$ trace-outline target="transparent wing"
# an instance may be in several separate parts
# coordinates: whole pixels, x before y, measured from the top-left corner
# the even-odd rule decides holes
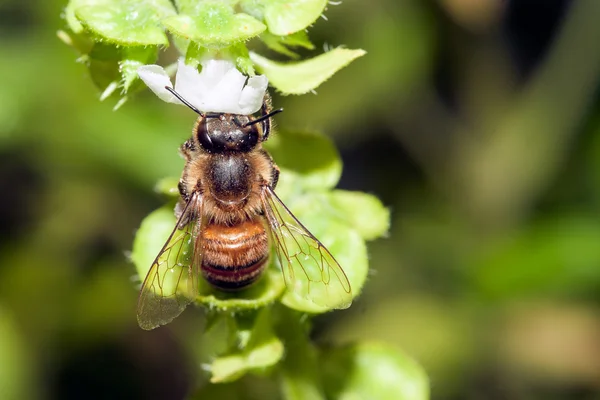
[[[297,296],[323,307],[340,309],[349,307],[352,301],[352,297],[350,283],[342,268],[324,245],[307,230],[281,201],[270,187],[265,186],[262,191],[262,199],[265,215],[269,224],[276,253],[280,263],[287,288]]]
[[[178,316],[195,297],[198,290],[199,269],[201,264],[201,254],[197,238],[201,228],[202,202],[201,195],[195,193],[187,203],[173,231],[153,263],[144,281],[139,297],[137,311],[138,322],[141,328],[149,330],[168,323]]]

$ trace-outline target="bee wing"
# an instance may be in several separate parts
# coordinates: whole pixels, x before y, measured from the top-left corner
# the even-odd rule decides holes
[[[349,307],[352,301],[351,287],[348,278],[341,267],[326,247],[305,228],[278,197],[270,187],[265,186],[262,191],[262,199],[264,212],[269,224],[277,256],[280,263],[287,288],[298,296],[322,307],[342,309]]]
[[[202,204],[202,196],[196,192],[186,204],[173,231],[154,261],[143,283],[138,301],[137,312],[138,322],[141,328],[149,330],[168,323],[178,316],[195,297],[198,289],[199,270],[202,256],[197,238],[201,228]]]

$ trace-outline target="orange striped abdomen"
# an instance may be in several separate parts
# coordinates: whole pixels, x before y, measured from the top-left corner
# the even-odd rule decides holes
[[[202,230],[201,235],[203,255],[201,268],[204,278],[212,285],[222,290],[239,290],[247,287],[257,280],[266,266],[269,254],[269,245],[266,231],[260,219],[253,219],[231,226],[210,223]]]

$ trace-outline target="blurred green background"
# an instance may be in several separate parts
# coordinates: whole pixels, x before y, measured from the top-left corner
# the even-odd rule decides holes
[[[371,244],[371,275],[363,295],[350,310],[318,317],[315,327],[315,341],[342,343],[354,340],[380,340],[400,347],[423,365],[430,377],[432,399],[600,399],[600,16],[600,1],[469,0],[348,0],[327,10],[328,23],[320,19],[309,33],[313,42],[367,49],[368,53],[319,88],[317,96],[275,97],[274,104],[287,110],[276,119],[281,127],[321,130],[335,139],[346,164],[340,188],[373,192],[393,210],[390,237]],[[195,117],[185,108],[167,106],[147,91],[114,113],[111,102],[98,102],[98,92],[74,52],[58,40],[55,33],[65,25],[60,17],[65,1],[4,0],[0,2],[0,251],[0,399],[181,399],[197,379],[198,369],[189,350],[197,335],[201,312],[189,311],[169,327],[144,333],[135,322],[136,280],[126,255],[141,219],[164,202],[152,189],[159,178],[179,175],[183,164],[176,149],[188,136]]]

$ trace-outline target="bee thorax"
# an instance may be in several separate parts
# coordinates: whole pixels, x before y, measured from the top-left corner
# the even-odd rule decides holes
[[[209,189],[213,197],[226,208],[234,207],[239,204],[244,202],[250,194],[252,189],[251,180],[253,169],[251,165],[246,158],[242,155],[225,154],[212,156],[208,166],[209,179],[206,180],[209,182]]]

